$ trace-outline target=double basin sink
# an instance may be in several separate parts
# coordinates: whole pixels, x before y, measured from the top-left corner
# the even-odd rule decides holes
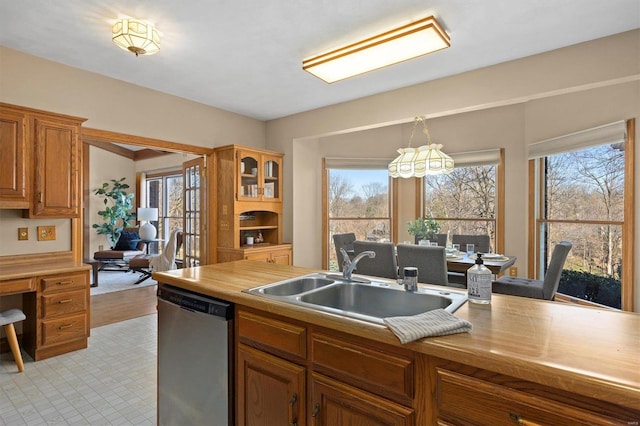
[[[383,318],[398,316],[411,316],[437,309],[442,309],[452,313],[466,302],[468,294],[445,289],[435,289],[420,287],[418,292],[406,292],[401,285],[388,282],[363,280],[356,278],[350,281],[338,275],[316,273],[244,290],[248,293],[305,307],[316,310],[382,324]]]

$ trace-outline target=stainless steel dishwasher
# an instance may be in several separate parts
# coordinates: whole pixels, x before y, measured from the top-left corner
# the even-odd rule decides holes
[[[232,330],[233,304],[228,302],[167,285],[159,285],[158,294],[158,425],[202,425],[227,426],[232,424],[233,418],[232,402],[233,386],[230,367],[232,360]]]

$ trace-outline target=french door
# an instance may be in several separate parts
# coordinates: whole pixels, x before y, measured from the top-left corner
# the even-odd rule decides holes
[[[183,205],[184,213],[183,238],[184,256],[184,268],[192,267],[201,265],[206,258],[206,253],[205,222],[203,219],[202,209],[206,206],[206,186],[205,171],[206,163],[204,157],[200,157],[186,162],[182,164],[183,182],[183,189],[184,201]]]

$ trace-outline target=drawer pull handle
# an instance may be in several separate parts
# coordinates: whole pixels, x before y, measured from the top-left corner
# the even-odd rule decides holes
[[[73,299],[63,299],[58,301],[59,304],[64,304],[69,303],[73,301]]]
[[[297,394],[295,393],[294,392],[289,403],[292,406],[296,403],[297,399]]]
[[[60,285],[64,285],[71,284],[75,281],[71,280],[68,280],[64,281],[60,281],[56,284]]]
[[[314,417],[314,418],[318,416],[320,412],[320,405],[321,404],[317,403],[314,408],[313,412],[312,413],[312,417]]]
[[[539,424],[534,422],[523,419],[520,415],[516,413],[510,412],[509,415],[510,419],[517,423],[518,426],[540,426]]]
[[[62,330],[67,329],[73,327],[73,324],[65,324],[67,325],[62,325],[58,327],[58,330]]]
[[[38,203],[40,203],[40,205],[43,201],[43,199],[42,192],[38,192]]]

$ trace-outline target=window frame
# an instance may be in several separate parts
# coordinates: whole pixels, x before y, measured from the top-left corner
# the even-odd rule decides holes
[[[363,165],[367,164],[367,169],[378,169],[371,166],[371,162],[381,164],[380,169],[386,169],[386,165],[383,166],[383,160],[387,164],[392,160],[382,159],[352,159],[322,158],[322,269],[328,270],[329,266],[330,251],[333,246],[329,236],[330,222],[328,205],[329,199],[328,189],[329,185],[329,170],[334,169],[343,169],[363,170],[358,165]],[[397,242],[398,228],[397,224],[398,206],[397,198],[398,196],[398,186],[397,179],[393,179],[389,177],[389,182],[388,189],[389,193],[388,200],[389,204],[390,236],[390,241]],[[364,218],[352,218],[346,217],[339,220],[360,219]],[[334,163],[339,167],[329,167]]]
[[[169,220],[179,218],[184,225],[184,207],[182,210],[182,217],[166,216],[168,199],[167,194],[167,179],[172,178],[179,178],[183,180],[183,194],[184,192],[184,177],[181,169],[179,170],[173,170],[159,173],[147,174],[144,179],[146,196],[145,199],[145,207],[149,207],[150,195],[147,191],[149,187],[149,181],[158,180],[162,180],[162,191],[163,193],[161,198],[162,206],[157,206],[159,210],[158,220],[153,222],[158,232],[158,238],[161,238],[167,242],[171,235],[165,233]],[[158,244],[155,253],[154,250],[150,250],[149,253],[161,254],[164,248],[163,244]],[[183,248],[176,254],[176,258],[182,258]],[[162,221],[162,227],[159,226]]]
[[[622,229],[622,266],[621,289],[621,311],[634,311],[634,238],[635,222],[634,192],[635,170],[635,119],[625,120],[624,126],[626,133],[624,140],[625,166],[624,199]],[[529,210],[528,277],[541,280],[541,265],[539,229],[542,223],[599,223],[620,225],[619,221],[577,220],[561,220],[547,219],[544,212],[543,193],[540,189],[545,185],[545,175],[541,171],[544,160],[549,155],[528,159],[529,177]],[[555,300],[559,300],[591,306],[610,308],[606,306],[573,297],[568,295],[558,294]],[[578,145],[576,146],[582,149],[598,145],[598,143]],[[608,126],[592,129],[597,131]],[[568,150],[557,152],[567,152]]]
[[[498,162],[495,164],[496,168],[495,174],[496,184],[496,207],[495,218],[444,218],[432,217],[436,222],[445,220],[448,221],[456,220],[463,221],[495,221],[495,234],[494,245],[496,253],[505,253],[505,239],[504,235],[505,223],[505,148],[497,148]],[[454,160],[454,167],[470,167],[476,165],[482,165],[483,159],[487,157],[486,153],[494,150],[487,151],[467,152],[453,154],[449,154]],[[419,179],[419,183],[416,187],[416,210],[415,217],[421,217],[425,218],[425,178],[415,178]],[[464,165],[460,166],[456,165],[456,157],[464,159]]]

